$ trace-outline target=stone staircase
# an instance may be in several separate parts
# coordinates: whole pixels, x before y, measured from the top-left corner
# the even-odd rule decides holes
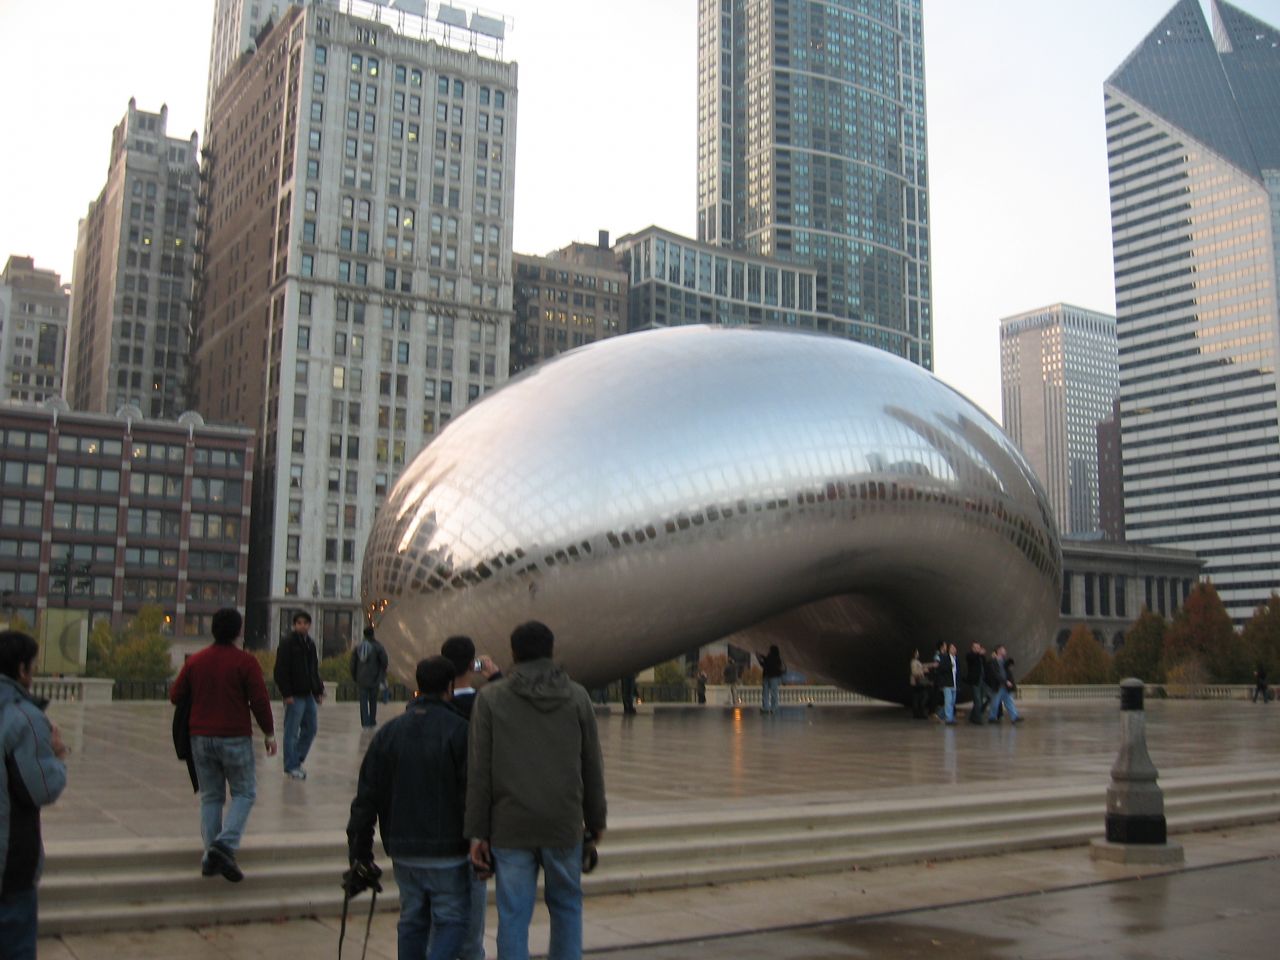
[[[799,876],[902,863],[972,857],[1026,849],[1081,845],[1102,834],[1106,784],[1067,788],[1022,788],[1001,781],[984,790],[845,803],[796,804],[702,815],[616,818],[602,846],[600,867],[583,882],[588,895],[669,889],[791,875]],[[199,875],[199,852],[193,839],[50,843],[40,897],[41,934],[223,923],[340,913],[342,900],[339,878],[346,865],[345,837],[336,833],[252,837],[239,854],[247,879],[238,885]],[[1161,779],[1170,832],[1188,832],[1280,820],[1280,774],[1232,767]],[[393,910],[397,901],[389,861],[383,856],[385,891],[378,906]],[[368,909],[364,895],[357,909]]]

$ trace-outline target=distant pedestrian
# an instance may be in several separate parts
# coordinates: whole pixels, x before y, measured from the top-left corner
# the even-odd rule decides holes
[[[1012,661],[1007,659],[1007,651],[1005,645],[998,645],[995,651],[993,666],[998,685],[988,711],[987,722],[998,723],[1001,712],[1008,714],[1012,725],[1022,721],[1015,706],[1013,696],[1015,685],[1011,672]]]
[[[955,705],[959,674],[959,665],[956,645],[950,644],[940,651],[936,671],[938,684],[943,697],[941,718],[946,725],[955,725]]]
[[[582,872],[585,839],[598,840],[606,827],[606,806],[602,759],[594,711],[586,691],[553,662],[554,636],[546,625],[532,620],[516,628],[510,637],[514,667],[502,682],[484,687],[476,698],[470,735],[465,832],[471,841],[471,861],[479,872],[496,871],[498,956],[503,960],[528,960],[528,931],[535,904],[539,871],[543,873],[544,896],[550,915],[549,960],[578,960],[582,953]]]
[[[771,645],[766,655],[757,652],[756,657],[762,668],[762,703],[761,712],[767,714],[776,712],[779,704],[780,689],[782,678],[785,672],[785,667],[777,645]]]
[[[279,644],[273,677],[285,705],[283,757],[285,775],[297,780],[305,780],[307,775],[303,766],[317,732],[317,705],[324,700],[324,686],[320,676],[317,648],[309,633],[312,621],[310,615],[304,611],[296,611],[292,625],[294,630]]]
[[[723,683],[728,687],[729,693],[730,703],[735,706],[739,703],[739,697],[737,687],[738,675],[738,668],[736,663],[730,655],[727,660],[723,672]]]
[[[43,713],[47,702],[30,694],[39,644],[29,635],[17,630],[0,631],[0,746],[4,757],[0,769],[0,956],[10,960],[35,960],[37,937],[37,885],[44,860],[40,826],[40,809],[56,801],[66,785],[65,759],[69,752],[56,725]]]
[[[258,660],[238,646],[242,633],[243,618],[236,608],[222,608],[213,615],[211,625],[213,643],[188,659],[170,689],[170,701],[176,705],[188,697],[190,701],[191,754],[198,780],[203,848],[202,874],[208,877],[218,873],[234,883],[244,879],[235,857],[256,796],[256,778],[251,719],[255,718],[265,738],[265,749],[269,756],[277,752],[270,701]],[[223,812],[228,788],[232,799],[225,818]]]
[[[1261,698],[1264,704],[1272,698],[1268,688],[1268,679],[1265,663],[1258,662],[1255,672],[1255,687],[1252,696],[1252,701],[1256,703]]]
[[[472,714],[478,686],[499,681],[503,676],[490,656],[478,656],[472,638],[460,635],[447,638],[441,649],[441,655],[452,664],[456,672],[451,703],[456,710],[469,720]],[[469,905],[467,931],[457,960],[485,960],[484,935],[486,922],[487,878],[471,869],[469,880]]]
[[[985,722],[985,712],[987,701],[985,674],[986,651],[979,642],[975,641],[971,645],[971,649],[965,655],[965,679],[971,698],[971,707],[968,720],[971,724],[980,725]]]
[[[620,683],[624,715],[633,715],[637,714],[636,702],[637,698],[637,691],[636,678],[634,674],[627,674],[622,677]]]
[[[920,659],[919,649],[915,649],[912,654],[909,682],[910,688],[912,714],[915,719],[926,719],[926,708],[929,692],[929,684],[926,667]]]
[[[939,642],[928,668],[930,676],[930,688],[928,708],[930,715],[937,721],[941,722],[943,715],[944,696],[943,691],[943,677],[942,664],[947,652],[947,642],[944,640]]]
[[[366,627],[363,632],[363,638],[352,651],[350,663],[350,674],[357,687],[361,727],[367,729],[376,727],[377,708],[380,690],[386,683],[388,660],[386,649],[377,641],[373,627]]]
[[[700,705],[705,705],[707,702],[707,691],[708,677],[705,671],[699,670],[696,680],[696,702]]]
[[[467,840],[463,830],[466,788],[467,720],[450,705],[455,668],[442,656],[421,660],[416,669],[417,696],[408,704],[404,713],[385,724],[374,736],[362,762],[347,829],[351,868],[343,879],[349,896],[376,884],[380,873],[373,861],[374,826],[378,826],[384,849],[391,858],[399,894],[398,951],[399,960],[454,960],[461,953],[467,928],[470,895]]]

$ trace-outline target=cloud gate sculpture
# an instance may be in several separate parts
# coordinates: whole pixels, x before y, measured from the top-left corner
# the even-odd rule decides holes
[[[1044,493],[1017,449],[984,413],[928,372],[887,353],[833,337],[691,325],[602,340],[543,363],[470,407],[411,462],[381,510],[366,549],[362,580],[364,604],[402,677],[453,633],[466,634],[504,663],[511,629],[529,618],[546,622],[557,635],[557,657],[580,682],[595,686],[723,638],[753,651],[777,642],[789,666],[882,699],[906,701],[910,651],[930,652],[938,641],[1006,643],[1025,671],[1035,663],[1052,638],[1060,597],[1061,551]]]

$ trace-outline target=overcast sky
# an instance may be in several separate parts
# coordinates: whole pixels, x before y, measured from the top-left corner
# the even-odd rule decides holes
[[[936,373],[999,419],[998,319],[1060,300],[1111,313],[1114,308],[1101,84],[1171,6],[1174,0],[925,0],[924,17],[931,187]],[[574,240],[594,241],[600,228],[616,237],[654,223],[692,236],[695,228],[697,0],[486,0],[485,6],[513,20],[504,55],[520,63],[514,248],[542,254]],[[122,118],[131,95],[145,111],[169,104],[169,135],[183,138],[202,123],[213,3],[207,0],[0,0],[0,89],[5,91],[0,158],[0,258],[19,253],[70,278],[78,220],[104,185],[112,127]],[[1280,24],[1280,0],[1244,0],[1238,5],[1269,23]]]

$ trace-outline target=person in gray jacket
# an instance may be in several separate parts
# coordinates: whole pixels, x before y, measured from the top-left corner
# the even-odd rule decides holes
[[[510,637],[514,666],[502,683],[487,685],[478,693],[471,717],[465,832],[471,840],[471,860],[479,875],[495,874],[498,914],[497,947],[501,960],[526,960],[539,868],[544,874],[544,896],[550,916],[549,960],[577,960],[582,954],[582,873],[584,833],[598,841],[606,827],[606,805],[602,759],[594,711],[587,691],[552,662],[554,636],[546,625],[533,620],[517,627]]]
[[[0,631],[0,745],[3,751],[3,764],[0,768],[0,956],[8,960],[33,960],[36,956],[37,916],[37,884],[44,861],[40,829],[40,808],[56,801],[66,784],[66,769],[63,761],[68,753],[57,727],[43,714],[45,703],[30,694],[38,645],[32,637],[16,630]]]
[[[363,632],[363,640],[353,648],[350,663],[350,674],[357,687],[361,725],[365,729],[375,728],[379,692],[386,681],[388,663],[387,650],[377,641],[373,627],[366,627]]]

